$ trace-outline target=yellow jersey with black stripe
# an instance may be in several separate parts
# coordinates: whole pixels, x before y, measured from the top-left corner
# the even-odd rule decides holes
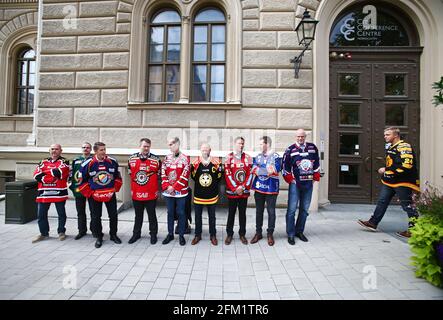
[[[396,143],[388,147],[386,151],[385,162],[386,160],[385,170],[386,170],[382,178],[382,183],[393,188],[400,187],[407,187],[417,191],[420,191],[419,185],[416,156],[412,147],[410,144],[402,140],[401,140]]]

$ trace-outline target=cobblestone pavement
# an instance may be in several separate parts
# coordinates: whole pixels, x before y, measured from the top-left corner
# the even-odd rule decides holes
[[[55,208],[50,209],[51,238],[35,245],[30,242],[39,232],[36,220],[24,225],[5,224],[5,204],[2,200],[0,207],[0,299],[194,299],[361,299],[443,299],[443,291],[416,277],[410,264],[411,252],[406,242],[392,236],[392,232],[407,227],[406,219],[400,208],[392,207],[380,226],[382,230],[375,233],[363,230],[354,220],[358,218],[368,218],[374,206],[340,205],[331,205],[309,216],[305,233],[310,242],[304,243],[297,239],[294,247],[288,244],[285,232],[285,209],[278,209],[274,246],[270,247],[264,239],[255,244],[242,245],[236,233],[233,243],[227,247],[223,242],[225,236],[226,208],[217,208],[217,235],[220,245],[212,246],[209,241],[207,218],[203,219],[203,240],[194,247],[190,243],[194,235],[186,235],[187,245],[180,246],[177,238],[167,245],[160,244],[166,234],[166,208],[158,207],[159,227],[159,242],[155,245],[150,245],[146,215],[141,239],[130,246],[127,242],[132,234],[134,212],[130,208],[119,215],[119,235],[123,242],[119,245],[112,243],[106,234],[102,248],[96,250],[91,233],[77,241],[73,240],[78,230],[74,202],[68,201],[67,240],[61,241],[57,240],[56,229],[57,222]],[[247,238],[252,239],[255,227],[255,209],[247,208]],[[103,224],[105,234],[109,229],[106,219]]]

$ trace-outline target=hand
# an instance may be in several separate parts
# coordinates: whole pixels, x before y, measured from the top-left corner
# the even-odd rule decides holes
[[[166,192],[172,195],[175,191],[175,189],[171,186],[169,186],[166,190]]]
[[[237,195],[239,195],[243,194],[243,188],[244,187],[240,186],[238,187],[237,187],[236,191],[235,191]]]
[[[378,171],[379,174],[382,175],[385,173],[386,169],[383,167],[381,168],[379,168]]]
[[[274,174],[274,170],[272,166],[268,166],[267,168],[268,176],[272,176],[270,175]]]
[[[313,176],[313,180],[316,181],[320,181],[320,173],[318,172],[314,172]]]

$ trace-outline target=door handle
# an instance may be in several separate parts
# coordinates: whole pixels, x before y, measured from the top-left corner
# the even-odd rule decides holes
[[[371,159],[369,156],[364,159],[365,167],[366,171],[369,172],[371,171],[370,164],[370,159]]]

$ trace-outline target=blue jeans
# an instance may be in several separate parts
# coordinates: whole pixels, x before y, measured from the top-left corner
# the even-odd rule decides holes
[[[176,197],[165,197],[167,208],[168,235],[174,236],[174,219],[175,213],[177,210],[179,235],[182,236],[184,235],[186,228],[186,215],[185,211],[186,201],[186,197],[174,198]]]
[[[294,237],[296,234],[304,232],[306,221],[309,214],[308,212],[311,201],[312,196],[313,186],[308,187],[304,188],[297,187],[296,183],[291,183],[289,187],[288,198],[288,207],[286,217],[286,230],[289,237]],[[296,224],[295,223],[295,213],[298,206],[299,208],[299,212]]]
[[[51,203],[38,203],[38,224],[41,235],[45,236],[49,236],[49,232],[48,211],[50,207]],[[65,233],[66,229],[65,228],[66,220],[65,201],[61,202],[55,202],[55,204],[58,216],[58,226],[57,233]]]
[[[383,184],[377,203],[377,205],[372,217],[370,218],[369,222],[377,226],[380,222],[384,216],[388,206],[391,200],[396,193],[398,196],[403,210],[407,213],[409,218],[418,217],[418,214],[416,210],[412,205],[412,189],[405,187],[401,187],[393,188]]]

